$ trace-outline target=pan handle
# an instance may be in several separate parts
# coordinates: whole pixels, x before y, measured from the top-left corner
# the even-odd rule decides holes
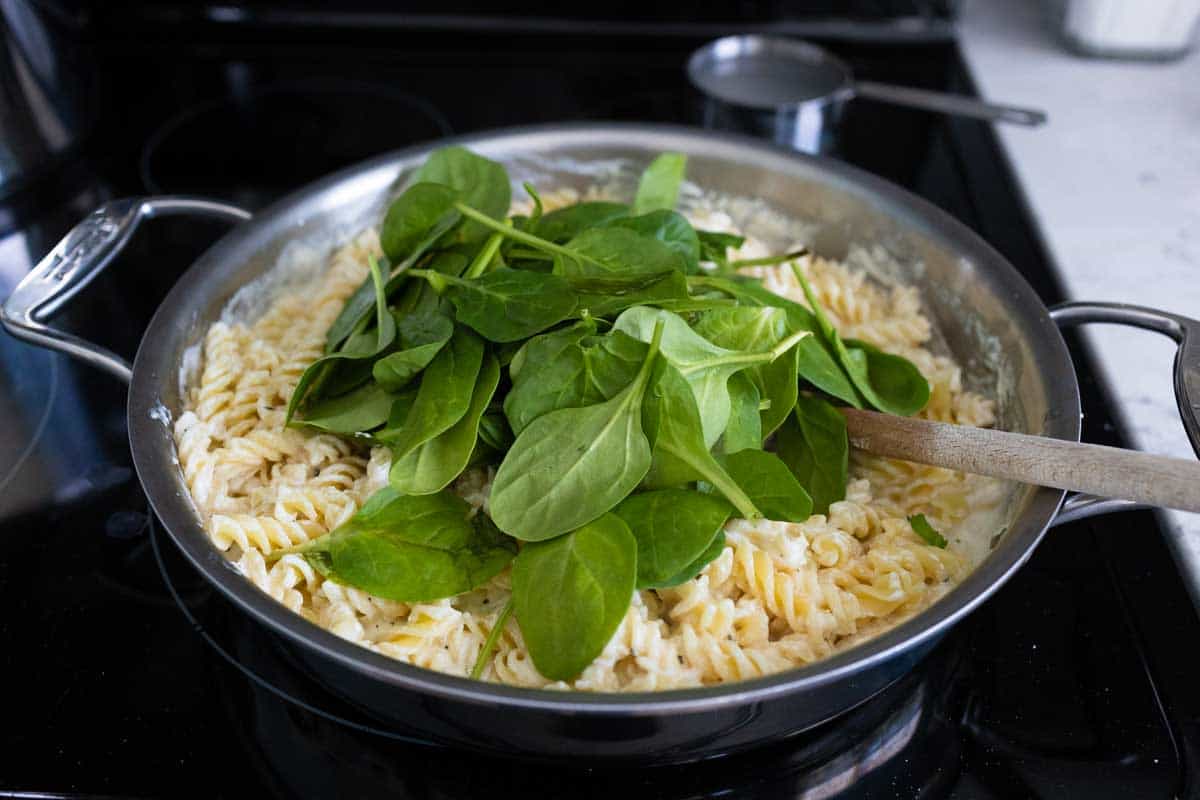
[[[1040,126],[1047,121],[1047,114],[1041,110],[991,103],[974,98],[940,92],[866,81],[859,81],[854,84],[854,91],[859,96],[882,102],[960,116],[1032,127]]]
[[[1066,302],[1049,309],[1051,318],[1060,328],[1096,322],[1119,324],[1157,332],[1172,338],[1178,344],[1174,364],[1174,386],[1178,409],[1188,438],[1195,452],[1200,456],[1200,321],[1150,308],[1119,303],[1085,302]],[[1109,512],[1146,507],[1134,502],[1078,493],[1067,496],[1053,524],[1057,525]]]
[[[251,219],[251,212],[230,204],[201,198],[180,196],[120,198],[105,203],[76,225],[22,280],[0,308],[0,322],[12,335],[42,347],[60,351],[107,372],[128,384],[133,376],[130,363],[111,351],[61,330],[49,327],[47,323],[80,291],[111,263],[124,248],[143,219],[176,215],[195,215],[241,222]]]

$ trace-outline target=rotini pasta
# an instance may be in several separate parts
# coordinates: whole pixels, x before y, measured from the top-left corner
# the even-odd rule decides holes
[[[514,619],[509,618],[481,677],[487,680],[532,687],[602,691],[643,691],[702,685],[761,676],[815,661],[892,625],[932,603],[973,565],[956,538],[957,527],[981,504],[999,499],[973,478],[954,472],[854,453],[846,499],[802,523],[732,520],[726,526],[727,548],[694,579],[674,588],[636,592],[629,611],[601,655],[571,683],[551,682],[537,672]],[[468,594],[436,602],[409,604],[385,600],[323,578],[304,558],[289,554],[269,566],[265,555],[324,534],[346,521],[373,493],[387,484],[390,456],[386,448],[369,449],[340,437],[284,428],[285,409],[303,369],[323,352],[325,331],[367,273],[366,258],[379,248],[375,232],[367,231],[336,252],[317,284],[281,297],[253,324],[215,323],[203,341],[203,365],[174,428],[179,464],[212,541],[254,584],[289,609],[359,645],[421,667],[467,675],[496,624],[510,591],[507,572]],[[963,389],[961,369],[949,359],[925,349],[932,333],[914,288],[884,288],[842,263],[806,257],[800,264],[840,332],[910,358],[929,379],[933,393],[923,416],[962,424],[987,425],[993,421],[993,402]],[[473,506],[486,511],[493,470],[479,467],[462,475],[452,488]],[[806,302],[789,267],[751,269],[776,293]],[[906,517],[922,512],[951,539],[947,550],[929,546],[913,533]],[[716,211],[702,221],[707,228],[732,228],[728,214]],[[544,193],[547,207],[575,201],[578,192]],[[763,245],[749,240],[739,255],[745,259],[767,254]]]

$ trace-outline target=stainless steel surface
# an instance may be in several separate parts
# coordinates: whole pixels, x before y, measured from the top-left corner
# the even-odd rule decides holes
[[[400,726],[418,718],[450,742],[536,755],[697,758],[798,732],[870,697],[908,669],[941,634],[998,588],[1028,557],[1059,509],[1062,491],[1014,485],[1002,506],[1005,533],[979,567],[931,608],[874,638],[806,667],[741,683],[672,692],[617,695],[551,692],[480,683],[407,665],[352,644],[294,614],[250,584],[208,540],[177,464],[171,427],[163,419],[182,410],[181,366],[187,353],[240,289],[252,283],[266,291],[287,281],[276,266],[284,246],[297,241],[325,247],[376,221],[400,181],[423,161],[433,144],[380,157],[317,182],[271,206],[221,239],[186,272],[163,301],[143,337],[132,371],[127,420],[135,464],[153,508],[187,558],[238,606],[287,640],[333,688]],[[878,178],[836,161],[800,156],[747,139],[670,126],[626,125],[561,125],[483,133],[452,140],[505,163],[517,185],[526,179],[541,187],[583,187],[611,177],[618,193],[632,193],[638,171],[656,154],[669,149],[689,155],[689,180],[709,191],[757,199],[741,221],[751,233],[779,245],[780,219],[806,220],[816,252],[839,257],[859,243],[885,254],[881,278],[917,285],[945,348],[967,368],[967,385],[995,393],[1002,428],[1076,440],[1081,429],[1078,390],[1067,350],[1051,316],[1019,274],[980,238],[937,208]],[[106,261],[130,232],[117,223],[99,235]],[[66,347],[60,336],[33,339],[105,365],[89,347]],[[242,219],[244,212],[222,206],[216,213]],[[53,293],[59,305],[74,291]]]
[[[325,179],[269,208],[222,239],[187,272],[164,301],[150,325],[135,363],[129,415],[135,463],[158,513],[189,557],[237,602],[278,631],[376,679],[441,696],[584,714],[639,712],[669,713],[708,710],[820,687],[852,676],[938,633],[980,601],[1026,557],[1057,509],[1062,492],[1019,486],[1010,499],[1010,531],[980,568],[932,610],[854,649],[807,668],[753,682],[699,690],[631,696],[568,695],[491,686],[417,669],[356,647],[288,612],[244,580],[210,544],[192,507],[173,455],[171,432],[150,415],[161,405],[176,412],[182,406],[178,374],[185,350],[193,345],[236,289],[270,272],[284,244],[295,239],[317,241],[373,222],[398,181],[425,158],[426,147],[375,160]],[[547,126],[465,137],[456,141],[506,163],[516,181],[530,179],[537,185],[587,186],[605,166],[622,165],[631,190],[637,169],[659,152],[671,149],[689,154],[689,176],[697,185],[726,194],[754,197],[786,216],[815,221],[832,233],[851,230],[853,241],[876,244],[892,253],[905,273],[894,277],[917,283],[934,304],[930,311],[952,351],[965,362],[989,344],[999,344],[1010,389],[1000,398],[1002,423],[1014,429],[1076,439],[1080,428],[1078,398],[1067,352],[1046,311],[1019,275],[978,237],[934,207],[881,180],[836,162],[799,157],[753,141],[664,126]]]
[[[80,291],[111,263],[129,241],[143,219],[174,215],[193,215],[215,217],[239,222],[251,219],[251,213],[231,205],[200,198],[163,196],[151,198],[129,198],[111,201],[100,207],[74,227],[18,285],[0,309],[0,322],[13,335],[38,345],[61,351],[107,372],[128,384],[132,378],[132,367],[126,360],[106,349],[46,324]]]
[[[767,136],[777,143],[813,154],[830,150],[833,130],[844,103],[857,95],[880,101],[944,113],[1024,125],[1041,125],[1047,118],[1042,111],[991,103],[968,97],[873,82],[856,82],[848,65],[816,45],[788,38],[764,35],[735,35],[714,40],[691,54],[686,69],[691,82],[709,98],[705,111],[706,126]]]
[[[1070,302],[1061,304],[1050,311],[1052,318],[1061,328],[1090,323],[1112,323],[1158,332],[1174,340],[1178,345],[1174,364],[1173,381],[1178,410],[1186,433],[1194,451],[1200,457],[1200,321],[1186,317],[1141,306],[1117,303]]]
[[[1200,321],[1146,307],[1116,303],[1068,302],[1050,309],[1051,318],[1061,327],[1093,323],[1112,323],[1158,332],[1177,342],[1173,373],[1173,383],[1181,422],[1194,451],[1200,456]],[[1200,542],[1182,532],[1169,529],[1167,539],[1177,563],[1187,576],[1186,583],[1194,605],[1200,610]],[[1115,511],[1137,508],[1136,504],[1085,495],[1072,495],[1065,500],[1060,517],[1067,521]]]
[[[1145,505],[1127,500],[1101,497],[1094,495],[1082,493],[1074,493],[1065,498],[1058,514],[1052,522],[1053,527],[1104,514],[1148,508]]]
[[[1045,123],[1048,115],[1039,110],[992,103],[972,98],[939,92],[867,81],[856,81],[854,85],[854,95],[887,103],[954,115],[1034,127]]]

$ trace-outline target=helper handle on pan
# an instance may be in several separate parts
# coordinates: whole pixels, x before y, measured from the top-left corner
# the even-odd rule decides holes
[[[1174,383],[1177,405],[1185,430],[1195,452],[1200,456],[1200,321],[1144,307],[1115,303],[1067,302],[1050,309],[1051,318],[1060,328],[1095,322],[1115,323],[1158,332],[1170,337],[1178,344],[1174,366]],[[1055,525],[1104,513],[1141,507],[1138,503],[1084,494],[1072,494],[1065,500],[1055,521]]]
[[[883,102],[961,116],[1033,127],[1043,124],[1048,116],[1039,110],[996,104],[974,98],[926,90],[858,80],[854,85],[854,91],[858,96]]]
[[[236,222],[250,220],[251,212],[229,204],[201,198],[177,196],[117,199],[104,204],[75,226],[19,284],[0,309],[0,321],[11,334],[39,346],[58,350],[108,372],[128,384],[132,377],[132,368],[129,362],[109,350],[47,325],[50,320],[121,252],[143,219],[186,214],[218,218]]]

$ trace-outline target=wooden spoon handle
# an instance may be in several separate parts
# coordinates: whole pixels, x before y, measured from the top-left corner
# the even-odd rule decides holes
[[[1004,479],[1131,500],[1155,506],[1200,512],[1200,462],[1149,454],[1106,446],[902,417],[853,409],[844,409],[851,445],[872,454]]]

